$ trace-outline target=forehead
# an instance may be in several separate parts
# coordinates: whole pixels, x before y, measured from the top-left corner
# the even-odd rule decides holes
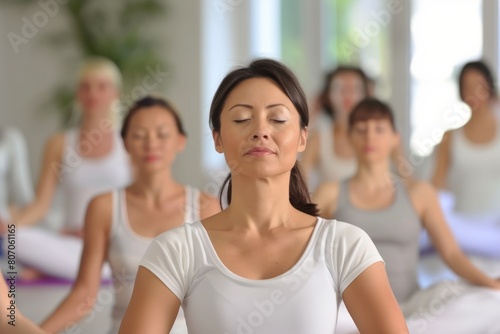
[[[344,71],[346,72],[341,72],[337,74],[332,78],[331,83],[336,85],[343,84],[351,84],[362,85],[363,81],[363,80],[358,73],[351,71]]]
[[[254,106],[265,106],[273,104],[282,104],[291,110],[295,110],[295,107],[288,97],[275,82],[267,78],[253,78],[242,81],[228,94],[224,105],[224,109],[230,108],[236,104],[248,104]]]
[[[95,70],[90,70],[85,73],[81,78],[79,83],[81,84],[98,83],[105,83],[114,84],[114,80],[112,75],[106,71],[105,71],[94,69]]]
[[[132,117],[130,121],[130,126],[175,126],[175,120],[171,112],[163,107],[159,106],[153,106],[151,107],[145,107],[138,109]]]
[[[484,81],[485,79],[484,75],[480,72],[474,69],[469,69],[464,73],[463,80],[466,82],[470,82],[482,80]]]

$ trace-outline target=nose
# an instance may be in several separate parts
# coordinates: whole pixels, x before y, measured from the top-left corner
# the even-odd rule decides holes
[[[154,133],[149,133],[146,137],[145,142],[144,140],[145,147],[150,149],[151,148],[155,148],[157,145],[158,147],[159,140],[157,140],[157,138]]]
[[[252,139],[254,140],[265,139],[269,139],[269,129],[267,123],[264,121],[257,121],[254,130],[253,128]]]

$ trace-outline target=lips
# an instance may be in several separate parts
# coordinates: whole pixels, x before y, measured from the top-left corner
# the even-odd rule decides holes
[[[159,158],[159,157],[155,155],[148,155],[144,157],[144,161],[149,162],[154,162],[160,159]]]
[[[272,155],[276,153],[275,152],[268,148],[264,147],[253,147],[246,152],[245,155],[258,156]]]

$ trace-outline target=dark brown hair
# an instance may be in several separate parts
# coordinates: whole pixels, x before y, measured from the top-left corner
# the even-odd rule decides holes
[[[396,131],[396,128],[394,119],[394,115],[389,105],[377,99],[373,98],[365,98],[356,105],[351,112],[349,116],[349,131],[351,131],[353,127],[356,123],[371,120],[388,120],[390,123],[393,130]]]
[[[352,66],[347,66],[343,65],[327,73],[324,79],[324,83],[320,98],[323,109],[325,113],[335,119],[336,112],[330,100],[329,94],[333,80],[337,76],[341,74],[348,73],[352,73],[359,76],[362,82],[364,95],[367,96],[368,94],[368,79],[366,75],[363,70],[358,67]]]
[[[295,75],[284,65],[277,61],[270,59],[258,59],[251,62],[248,66],[238,68],[227,74],[220,84],[213,98],[210,110],[210,123],[211,129],[215,132],[220,132],[221,128],[220,117],[226,100],[231,91],[239,84],[244,81],[253,78],[266,78],[271,80],[285,93],[299,113],[300,119],[300,127],[303,129],[307,127],[309,122],[309,116],[307,102],[305,95]],[[298,210],[311,215],[317,215],[318,211],[315,204],[311,203],[307,186],[303,178],[296,162],[291,171],[289,187],[289,199],[292,206]],[[232,185],[230,173],[223,183],[219,195],[220,202],[222,207],[222,201],[223,191],[226,185],[228,186],[227,193],[227,203],[230,204],[231,200],[231,191]]]
[[[463,66],[459,75],[459,90],[460,96],[465,102],[466,97],[463,96],[463,80],[466,72],[471,70],[479,72],[484,78],[487,84],[487,88],[489,92],[492,97],[497,95],[496,90],[495,84],[492,73],[487,64],[483,61],[473,61],[467,63]]]
[[[177,129],[182,136],[187,136],[183,126],[182,122],[178,113],[174,107],[166,100],[162,98],[148,95],[134,102],[128,111],[123,121],[121,132],[121,138],[125,139],[132,117],[140,110],[144,108],[148,108],[157,106],[163,108],[173,116]]]

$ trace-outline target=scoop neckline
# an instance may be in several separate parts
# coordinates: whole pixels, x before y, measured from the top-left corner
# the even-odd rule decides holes
[[[395,189],[395,192],[391,201],[388,205],[385,206],[380,208],[370,209],[366,209],[360,208],[353,203],[351,199],[350,184],[350,179],[345,181],[345,189],[347,202],[349,206],[359,212],[370,214],[382,213],[391,210],[395,208],[398,200],[398,196],[400,196],[399,192],[400,194],[399,184],[396,184],[396,182],[392,182]]]
[[[297,262],[289,269],[283,273],[271,278],[261,279],[252,279],[241,276],[235,273],[228,268],[227,268],[218,255],[210,239],[208,232],[203,225],[200,220],[199,220],[192,224],[197,227],[201,232],[204,243],[207,245],[208,251],[218,269],[227,276],[240,282],[258,284],[264,284],[284,278],[291,275],[300,268],[302,264],[309,256],[316,242],[318,232],[324,220],[322,217],[317,216],[315,226],[304,251]]]
[[[123,217],[124,224],[129,234],[142,242],[150,242],[158,236],[149,237],[140,234],[134,230],[130,223],[128,212],[127,200],[126,195],[126,189],[122,189],[118,193],[119,201],[124,204],[121,207],[121,213]],[[185,190],[185,197],[186,203],[184,210],[187,205],[188,195],[188,191],[187,186],[184,186]],[[184,215],[184,222],[186,219],[186,209]]]

